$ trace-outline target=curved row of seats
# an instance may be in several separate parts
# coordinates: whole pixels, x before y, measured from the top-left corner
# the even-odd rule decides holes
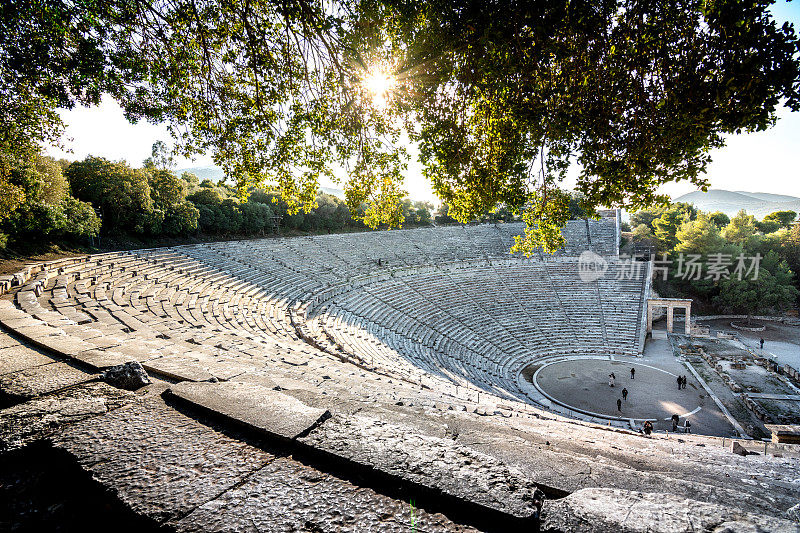
[[[2,284],[21,285],[14,298],[19,309],[78,342],[80,347],[133,355],[150,370],[180,379],[226,379],[241,373],[266,370],[272,365],[314,364],[328,373],[346,373],[341,361],[352,362],[370,371],[434,388],[445,394],[482,390],[503,397],[522,397],[516,382],[517,362],[542,356],[536,346],[550,335],[570,336],[600,331],[589,318],[591,306],[558,303],[550,297],[553,286],[567,285],[568,274],[561,275],[559,262],[548,264],[548,285],[525,276],[540,262],[512,260],[507,252],[521,224],[440,228],[217,243],[104,254],[40,265]],[[531,318],[543,312],[558,318],[562,328],[545,331]],[[590,347],[596,351],[610,347],[606,333]],[[630,306],[620,294],[619,315],[627,319]],[[583,220],[564,229],[567,236],[587,227]],[[333,289],[337,298],[322,297]],[[443,271],[435,265],[453,265]]]
[[[264,294],[258,287],[188,257],[166,250],[156,250],[103,255],[36,266],[36,272],[13,293],[19,314],[40,325],[34,329],[49,329],[48,340],[40,344],[57,351],[76,352],[80,361],[91,360],[99,353],[139,360],[147,370],[176,380],[246,379],[246,375],[291,376],[294,380],[352,396],[357,391],[365,401],[401,402],[445,409],[481,409],[475,388],[450,386],[447,382],[416,369],[390,374],[391,369],[360,369],[293,337],[289,317],[276,316],[277,331],[270,332],[262,325],[268,316],[262,312],[246,315],[247,305],[258,301],[264,310]],[[523,406],[517,405],[508,412],[527,413]],[[92,359],[80,358],[81,354],[92,354]],[[387,379],[387,375],[402,378],[398,380]]]
[[[605,277],[588,283],[579,278],[577,260],[543,261],[508,260],[446,267],[425,271],[398,272],[391,278],[343,291],[306,309],[305,313],[312,335],[325,336],[342,351],[362,354],[378,367],[393,368],[408,365],[459,383],[466,381],[492,391],[519,392],[516,375],[523,367],[548,357],[573,354],[632,355],[637,353],[639,330],[638,311],[642,304],[643,275],[627,280],[626,264],[612,260]]]

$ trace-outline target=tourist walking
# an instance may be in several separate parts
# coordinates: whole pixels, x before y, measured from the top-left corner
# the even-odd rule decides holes
[[[677,432],[677,429],[679,421],[679,415],[675,414],[673,414],[671,418],[672,422],[672,428],[673,432]]]
[[[677,385],[679,390],[682,389],[682,377],[680,376],[678,376],[676,380],[677,381]]]
[[[612,372],[613,373],[609,374],[609,386],[613,388],[615,385],[615,374]]]
[[[763,350],[764,343],[764,339],[762,338],[760,338],[760,349]]]
[[[631,368],[630,372],[631,376],[631,379],[634,379],[635,373],[635,368]]]
[[[652,423],[649,420],[644,422],[643,428],[644,432],[646,435],[650,435],[652,433],[653,429]]]
[[[688,419],[685,422],[685,432],[687,433],[691,433],[691,425]]]
[[[621,411],[622,399],[621,401],[618,397],[617,401],[617,405],[618,411],[622,412]]]
[[[682,375],[682,388],[685,389],[687,384],[687,378],[685,374],[683,377]]]
[[[623,400],[627,400],[628,391],[627,388],[623,388],[622,393]]]

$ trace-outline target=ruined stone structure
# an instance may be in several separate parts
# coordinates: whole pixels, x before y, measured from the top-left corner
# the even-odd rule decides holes
[[[618,219],[572,222],[564,229],[568,246],[555,256],[513,257],[507,253],[521,224],[486,225],[218,243],[104,254],[37,265],[0,281],[0,323],[8,334],[0,337],[0,443],[8,454],[40,441],[76,463],[138,516],[179,531],[410,531],[459,531],[488,530],[611,531],[798,531],[787,511],[797,502],[800,467],[790,459],[732,455],[713,438],[693,435],[646,437],[625,429],[625,424],[596,424],[568,419],[520,376],[526,365],[556,357],[634,355],[641,352],[649,285],[644,277],[623,276],[617,254]],[[608,262],[603,277],[587,283],[578,276],[577,255],[588,249]],[[147,385],[133,392],[110,386],[121,371]]]
[[[690,334],[691,330],[691,309],[692,299],[662,298],[649,298],[647,301],[647,332],[653,331],[653,318],[654,310],[660,308],[666,308],[666,328],[668,333],[672,333],[674,324],[674,309],[681,309],[685,312],[684,319],[685,334]]]

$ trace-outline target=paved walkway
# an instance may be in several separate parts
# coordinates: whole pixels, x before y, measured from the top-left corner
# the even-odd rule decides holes
[[[674,413],[680,416],[682,426],[687,416],[692,425],[692,432],[720,436],[729,436],[733,434],[733,427],[708,394],[681,362],[673,356],[669,342],[665,340],[648,341],[643,358],[619,357],[613,360],[575,358],[542,367],[535,376],[537,386],[553,399],[574,409],[607,416],[616,416],[637,419],[640,426],[644,419],[654,420],[655,430],[671,430],[670,418]],[[677,375],[687,376],[687,389],[678,390]],[[623,387],[628,390],[628,398],[623,401],[621,410],[617,410],[617,399],[621,400]],[[612,372],[616,375],[615,387],[609,387],[608,375]],[[635,378],[631,379],[630,368],[636,368]]]

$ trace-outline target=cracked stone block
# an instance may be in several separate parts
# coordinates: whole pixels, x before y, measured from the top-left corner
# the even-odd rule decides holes
[[[237,421],[255,430],[285,439],[294,439],[330,416],[328,410],[311,407],[288,395],[251,383],[228,382],[220,383],[199,383],[183,382],[171,386],[170,390],[172,394],[181,399]]]
[[[17,448],[46,437],[52,434],[63,426],[93,416],[101,415],[133,401],[135,397],[132,393],[120,390],[103,383],[87,383],[54,394],[36,398],[0,411],[0,451]]]
[[[117,410],[70,425],[52,438],[53,445],[68,452],[105,487],[116,492],[121,500],[138,513],[160,521],[179,518],[242,482],[254,471],[273,459],[269,453],[224,435],[184,415],[164,404],[160,398],[150,398]]]
[[[419,509],[412,509],[408,502],[399,501],[377,493],[370,489],[362,488],[286,458],[281,458],[267,465],[254,474],[243,484],[200,506],[183,519],[169,524],[180,532],[253,531],[289,532],[308,531],[354,531],[407,532],[412,530],[429,533],[470,532],[478,530],[454,523],[441,514],[429,513]]]
[[[19,400],[28,399],[57,391],[64,388],[93,380],[96,376],[76,369],[65,363],[51,363],[14,372],[0,376],[0,396],[4,396]]]
[[[44,365],[54,363],[54,359],[20,344],[0,349],[0,375],[2,375],[14,372]]]
[[[20,345],[20,342],[13,338],[0,332],[0,349],[16,346]]]
[[[683,498],[671,494],[634,492],[617,489],[588,488],[577,491],[562,499],[546,503],[543,513],[542,530],[568,531],[611,532],[627,531],[632,532],[672,533],[706,531],[733,533],[762,533],[775,532],[798,533],[800,529],[796,523],[783,519],[748,513],[735,508]]]
[[[431,488],[461,499],[522,518],[534,515],[533,495],[537,485],[519,470],[491,456],[457,444],[450,440],[425,435],[403,426],[390,424],[372,417],[336,415],[314,429],[306,436],[299,438],[300,442],[411,482]]]

